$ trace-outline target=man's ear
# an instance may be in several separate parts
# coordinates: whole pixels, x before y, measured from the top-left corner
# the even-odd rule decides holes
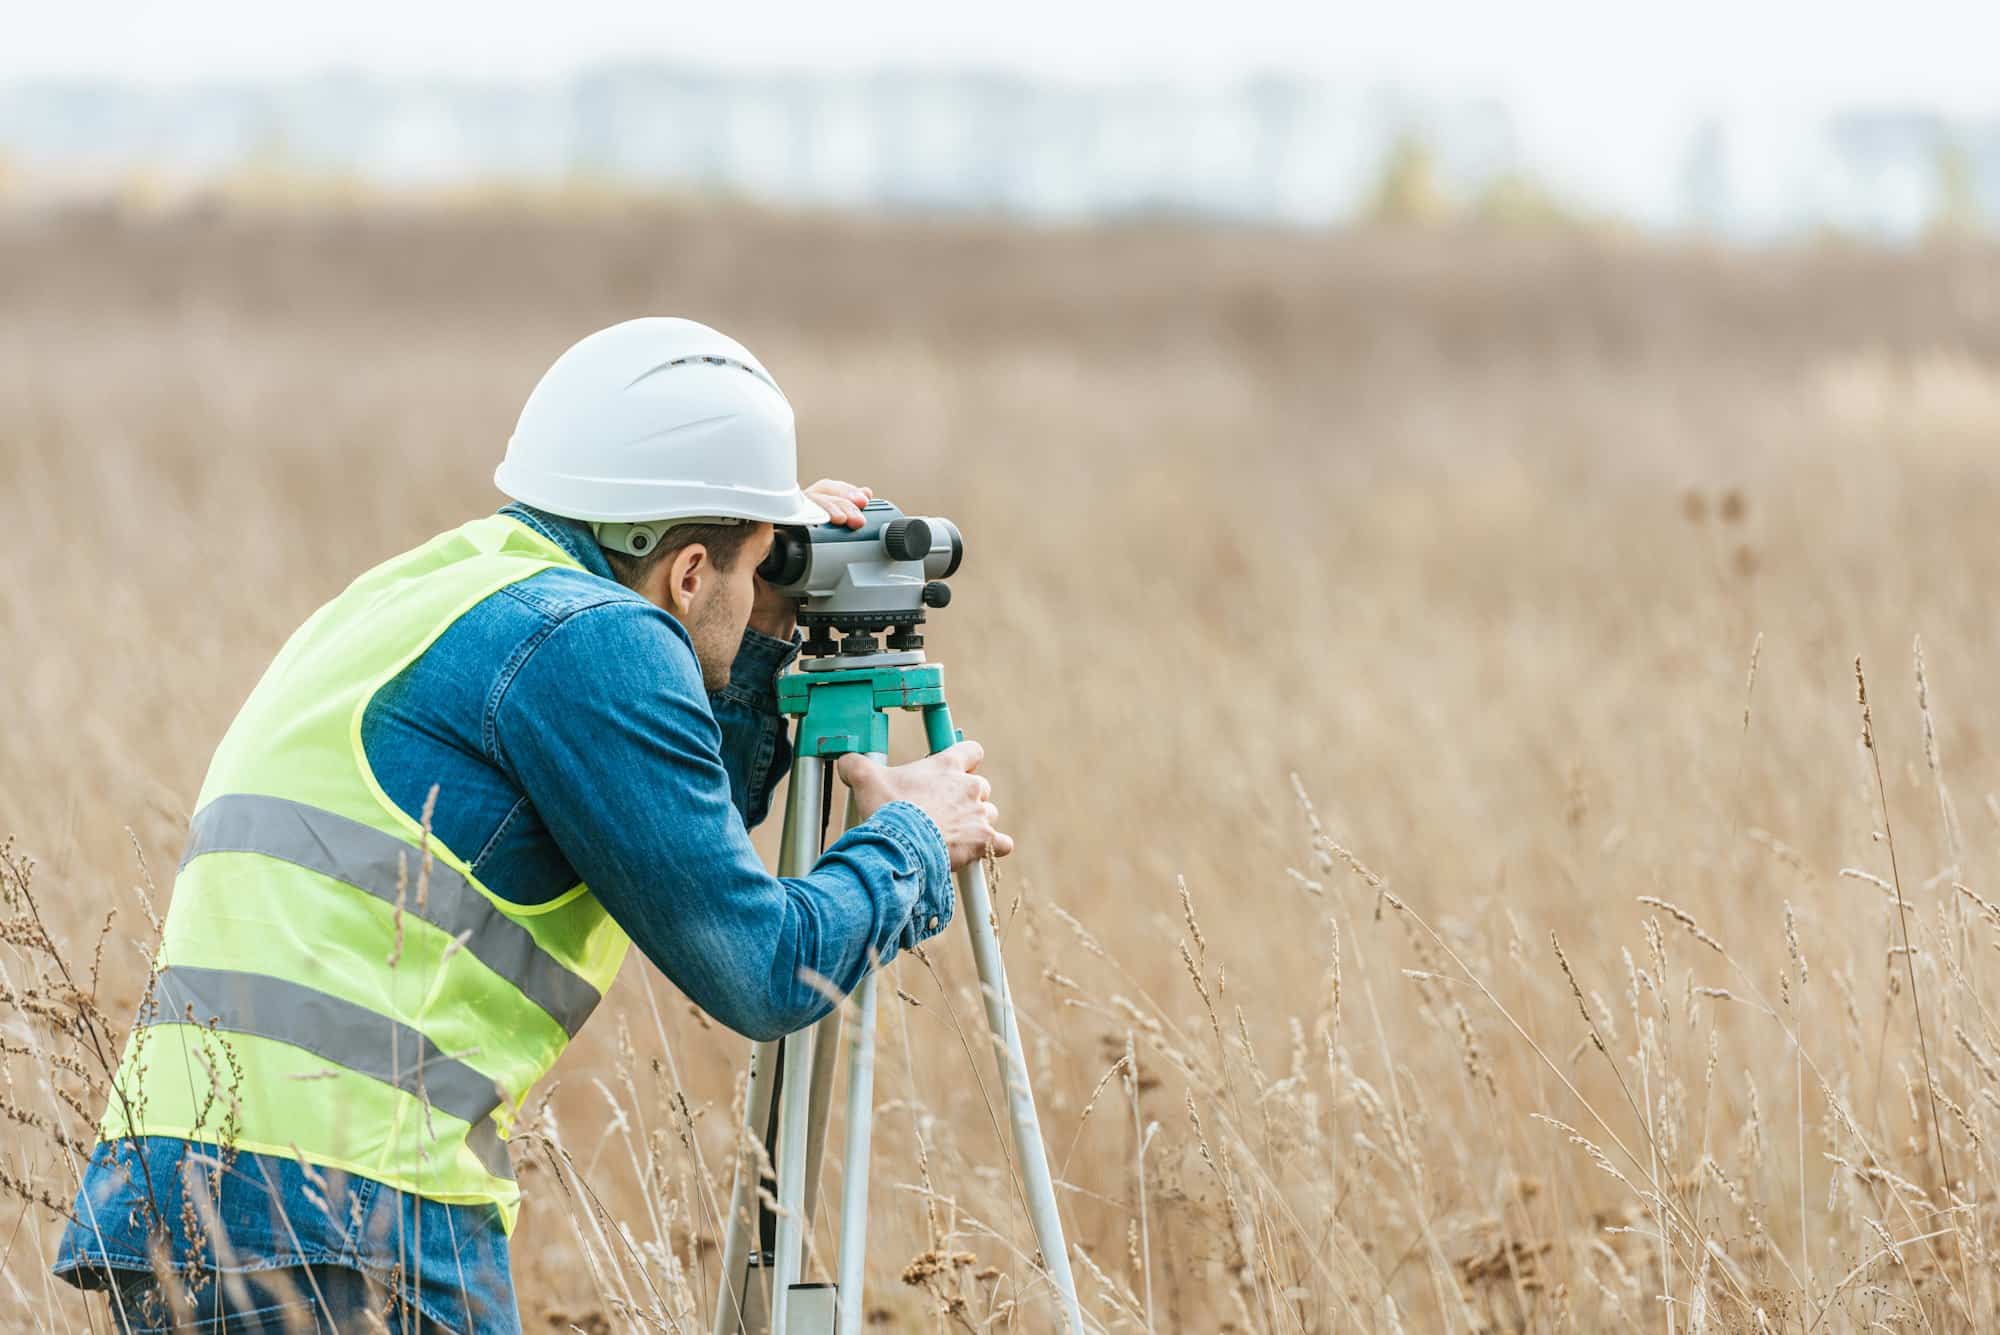
[[[712,564],[704,546],[698,543],[691,543],[679,549],[659,567],[659,583],[653,600],[678,618],[685,620],[712,575]]]

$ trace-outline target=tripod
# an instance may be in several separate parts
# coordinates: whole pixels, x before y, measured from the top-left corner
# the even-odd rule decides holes
[[[804,1239],[811,1230],[843,1021],[838,1009],[814,1026],[753,1048],[743,1128],[765,1148],[776,1182],[762,1175],[757,1155],[738,1153],[713,1335],[861,1335],[862,1325],[876,1015],[876,970],[870,969],[851,995],[857,1021],[847,1043],[848,1075],[836,1284],[801,1283]],[[941,667],[911,651],[812,658],[779,681],[780,710],[800,720],[781,840],[779,874],[798,877],[810,871],[822,850],[832,760],[851,751],[887,762],[890,710],[920,710],[932,754],[960,741],[944,699]],[[1082,1335],[1082,1320],[982,866],[976,863],[957,874],[960,912],[968,927],[1028,1207],[1044,1268],[1061,1301],[1070,1333]],[[850,793],[846,822],[858,815]]]

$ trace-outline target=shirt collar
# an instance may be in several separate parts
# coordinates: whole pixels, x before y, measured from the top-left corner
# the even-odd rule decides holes
[[[615,576],[590,527],[584,523],[551,514],[520,502],[513,502],[502,508],[499,513],[524,524],[559,546],[591,574],[615,581]]]

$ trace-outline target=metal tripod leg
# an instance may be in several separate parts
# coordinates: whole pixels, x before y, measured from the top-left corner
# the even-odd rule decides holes
[[[761,1158],[745,1148],[739,1152],[735,1169],[713,1335],[729,1335],[762,1329],[769,1306],[762,1295],[751,1296],[746,1292],[751,1252],[757,1244],[757,1189],[761,1173]],[[763,1145],[767,1134],[782,1044],[775,1042],[753,1044],[745,1112],[744,1136]]]
[[[776,1318],[779,1291],[753,1301],[747,1294],[752,1249],[757,1245],[759,1163],[756,1155],[738,1156],[730,1206],[713,1335],[724,1335],[784,1328],[763,1318]],[[809,872],[819,856],[821,837],[819,817],[828,761],[816,756],[799,756],[793,767],[781,840],[779,874],[793,877]],[[801,1097],[810,1091],[810,1079],[802,1069],[797,1080],[791,1078],[792,1053],[783,1049],[801,1051],[810,1066],[811,1036],[808,1032],[803,1043],[773,1042],[754,1045],[751,1061],[750,1086],[745,1109],[745,1135],[762,1144],[768,1134],[773,1086],[782,1059],[788,1068],[784,1086],[788,1096],[796,1089]],[[802,1162],[791,1178],[796,1187],[803,1187]],[[766,1145],[766,1151],[776,1165],[781,1147]],[[797,1279],[795,1244],[792,1281]],[[781,1205],[785,1179],[780,1171]],[[801,1116],[791,1119],[802,1127],[805,1119]],[[795,1219],[792,1242],[798,1242]]]
[[[809,1231],[814,1220],[826,1131],[830,1117],[832,1085],[840,1053],[845,1007],[833,1011],[815,1026],[814,1057],[812,1064],[805,1165],[804,1218]],[[842,829],[850,829],[859,822],[859,812],[854,796],[849,793]],[[872,969],[871,974],[855,992],[852,1001],[858,1009],[865,999],[872,1004]],[[886,756],[878,754],[870,757],[879,763],[886,762]],[[850,1042],[850,1070],[853,1062],[853,1046]]]
[[[863,1302],[873,1109],[873,1062],[877,1007],[877,969],[871,964],[852,996],[857,1019],[848,1047],[849,1062],[842,1183],[842,1203],[836,1291],[838,1306],[837,1332],[860,1332],[863,1328]],[[850,792],[846,820],[851,829],[860,813]],[[885,764],[887,756],[878,752],[869,758]]]
[[[875,1023],[875,971],[871,966],[852,996],[859,1015],[850,1044],[842,1189],[842,1220],[839,1238],[839,1273],[835,1291],[840,1313],[814,1311],[804,1322],[831,1321],[830,1330],[861,1331],[869,1156],[872,1122],[872,1064]],[[795,1118],[793,1101],[784,1099],[779,1122],[780,1155],[787,1155],[794,1140],[801,1140],[800,1201],[794,1209],[784,1191],[789,1170],[779,1167],[780,1201],[789,1211],[780,1218],[777,1263],[773,1273],[772,1330],[789,1335],[799,1269],[787,1264],[788,1221],[798,1221],[790,1233],[802,1236],[811,1231],[821,1158],[830,1110],[832,1081],[843,1024],[843,1010],[836,1009],[808,1032],[792,1035],[787,1043],[810,1039],[810,1070],[803,1112]],[[843,825],[850,828],[858,822],[859,810],[850,792]],[[886,754],[876,753],[869,758],[885,764]],[[793,1067],[787,1062],[786,1081],[793,1080]]]
[[[862,1330],[867,1213],[873,1105],[872,1096],[876,998],[875,970],[869,969],[849,998],[857,1020],[846,1044],[848,1067],[837,1281],[838,1331]],[[837,1009],[815,1027],[805,1178],[805,1221],[810,1230],[814,1215],[820,1166],[830,1109],[833,1072],[841,1046],[843,1011]],[[849,793],[844,827],[852,828],[860,819],[857,804]],[[885,754],[870,756],[879,763],[887,763]]]
[[[813,1058],[810,1075],[804,1169],[803,1217],[809,1234],[815,1217],[825,1137],[830,1114],[831,1092],[839,1056],[843,1022],[842,1011],[837,1008],[813,1027]]]
[[[1046,1271],[1062,1302],[1068,1329],[1076,1335],[1083,1331],[1082,1318],[1014,1010],[995,931],[993,914],[983,866],[975,863],[958,874],[961,913],[968,927],[989,1026],[994,1039],[999,1073],[1006,1095],[1010,1125],[1030,1216]],[[932,753],[948,748],[958,740],[947,706],[941,703],[923,708],[927,740]]]
[[[790,1330],[789,1309],[793,1286],[799,1282],[803,1263],[806,1140],[810,1122],[811,1070],[817,1030],[809,1028],[789,1035],[785,1041],[776,1151],[778,1217],[771,1273],[770,1308],[772,1330],[782,1335]]]

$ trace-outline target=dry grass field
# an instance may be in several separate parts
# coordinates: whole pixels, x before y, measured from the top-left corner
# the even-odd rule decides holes
[[[2000,719],[2000,255],[1974,248],[1891,255],[1829,243],[1753,254],[1577,235],[1289,234],[1141,227],[1071,232],[764,215],[658,205],[614,211],[0,219],[0,834],[10,832],[1,956],[0,1329],[101,1331],[105,1317],[45,1273],[60,1223],[20,1193],[67,1196],[101,1083],[73,1044],[81,998],[55,982],[22,887],[121,1028],[145,980],[144,887],[163,902],[210,749],[284,635],[360,569],[499,503],[488,479],[527,389],[575,336],[633,313],[689,313],[741,336],[776,372],[799,411],[804,472],[846,477],[964,525],[969,558],[929,640],[1021,843],[995,890],[1088,1314],[1106,1330],[1955,1332],[2000,1327]],[[743,1049],[635,958],[516,1149],[529,1199],[514,1248],[529,1329],[704,1329]],[[1006,1167],[962,933],[897,963],[883,1013],[870,1306],[883,1329],[1046,1330],[1053,1314]],[[1856,696],[1856,655],[1866,668],[1873,749]]]

